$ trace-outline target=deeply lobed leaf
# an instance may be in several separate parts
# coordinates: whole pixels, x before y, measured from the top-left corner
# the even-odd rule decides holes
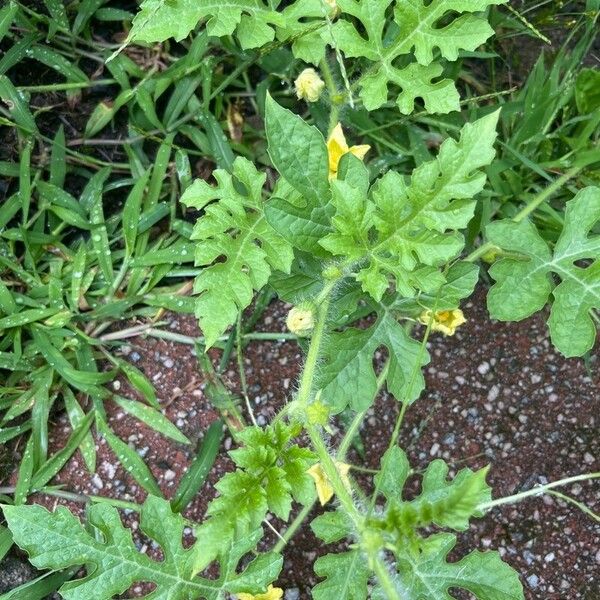
[[[191,549],[183,549],[182,538],[185,521],[180,515],[172,513],[168,502],[150,495],[142,507],[140,525],[141,531],[158,542],[165,558],[158,562],[139,552],[132,540],[130,531],[124,528],[116,509],[105,504],[95,504],[88,512],[92,532],[87,531],[76,517],[64,507],[59,507],[52,513],[37,505],[3,506],[3,511],[16,543],[28,552],[33,565],[41,569],[60,569],[81,565],[87,566],[87,577],[66,582],[59,591],[66,600],[106,600],[124,592],[136,582],[152,582],[157,587],[146,597],[155,600],[218,600],[224,592],[263,591],[277,576],[281,568],[282,558],[273,553],[260,555],[238,574],[236,569],[241,558],[254,549],[261,535],[261,531],[255,531],[230,546],[220,559],[219,578],[212,579],[196,576],[195,565],[207,540],[200,537]]]
[[[356,264],[356,278],[373,298],[379,301],[388,288],[390,276],[394,281],[397,291],[404,296],[412,297],[417,289],[427,292],[437,289],[444,281],[436,268],[456,257],[464,245],[463,237],[457,230],[465,227],[472,217],[475,205],[474,196],[484,187],[485,175],[480,169],[492,161],[494,153],[495,128],[498,116],[496,112],[464,126],[458,142],[449,138],[442,144],[438,157],[419,166],[413,173],[409,183],[400,175],[390,170],[369,189],[366,171],[359,179],[332,181],[332,203],[337,211],[332,220],[334,231],[323,238],[320,243],[328,251]]]
[[[412,600],[452,600],[449,590],[453,588],[468,590],[479,600],[520,600],[524,598],[522,586],[516,572],[507,564],[503,562],[497,552],[483,552],[473,551],[457,562],[448,562],[446,557],[456,543],[456,536],[449,534],[438,534],[429,537],[421,543],[418,550],[411,549],[409,545],[398,548],[396,552],[399,587],[405,591],[405,598]]]
[[[390,358],[390,364],[386,380],[388,389],[398,400],[410,403],[416,399],[424,387],[424,380],[420,368],[429,362],[428,352],[422,348],[420,343],[410,338],[401,326],[390,315],[383,313],[374,324],[366,329],[348,328],[343,333],[332,333],[323,345],[323,361],[319,372],[318,385],[322,392],[322,398],[334,413],[341,412],[347,405],[356,411],[366,410],[372,403],[377,389],[377,378],[373,366],[373,356],[376,350],[383,346],[387,348]]]
[[[284,520],[288,519],[293,499],[302,504],[308,504],[314,497],[314,486],[307,470],[315,460],[313,452],[292,442],[299,431],[297,427],[279,422],[262,429],[258,427],[247,427],[238,435],[243,446],[229,453],[238,468],[234,472],[228,473],[215,485],[220,495],[210,503],[207,514],[211,517],[197,529],[203,531],[206,538],[212,538],[212,553],[221,552],[221,545],[229,536],[234,539],[241,535],[246,535],[258,527],[269,511]]]
[[[344,13],[358,19],[362,27],[358,28],[348,19],[339,19],[333,27],[333,41],[346,57],[365,58],[371,66],[359,80],[361,98],[367,110],[379,108],[387,101],[390,84],[401,89],[395,101],[402,113],[411,114],[416,98],[422,98],[427,112],[445,113],[459,109],[459,95],[451,79],[440,79],[444,68],[437,58],[437,53],[446,60],[456,61],[461,50],[474,50],[492,35],[493,31],[484,16],[478,14],[494,4],[501,4],[506,0],[435,0],[428,2],[420,0],[366,0],[338,0],[337,4]],[[387,13],[393,2],[393,23],[388,22]]]
[[[261,194],[266,176],[258,171],[248,160],[238,157],[234,162],[232,174],[218,168],[214,174],[217,184],[216,188],[201,180],[195,180],[180,199],[184,205],[205,211],[193,228],[192,239],[198,241],[196,248],[196,264],[204,267],[194,282],[194,291],[199,294],[196,304],[196,312],[206,339],[206,346],[210,347],[236,319],[239,312],[251,303],[254,291],[260,289],[266,284],[273,269],[289,272],[293,256],[291,246],[265,221]]]
[[[200,21],[206,20],[206,30],[209,36],[226,36],[235,33],[244,49],[259,47],[273,40],[275,35],[274,26],[285,24],[282,15],[261,0],[229,0],[225,3],[214,0],[144,0],[139,13],[135,17],[129,38],[134,41],[160,42],[172,37],[179,41],[186,37]]]
[[[592,348],[596,338],[596,328],[591,312],[600,308],[600,236],[590,234],[600,218],[600,188],[589,187],[582,190],[566,204],[565,219],[563,230],[552,251],[530,221],[515,222],[507,220],[491,223],[486,230],[489,241],[514,255],[502,258],[490,268],[490,275],[496,282],[488,294],[488,308],[492,317],[503,321],[523,319],[542,309],[552,296],[553,300],[548,323],[552,342],[567,357],[580,356]],[[556,286],[553,273],[561,280]]]

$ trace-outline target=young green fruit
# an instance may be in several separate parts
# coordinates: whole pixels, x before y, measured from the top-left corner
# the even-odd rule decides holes
[[[316,308],[311,302],[304,302],[293,308],[289,312],[286,320],[286,324],[289,330],[300,337],[305,337],[311,334],[315,324],[316,314]]]

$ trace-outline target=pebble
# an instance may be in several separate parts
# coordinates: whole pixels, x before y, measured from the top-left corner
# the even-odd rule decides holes
[[[176,474],[173,470],[169,469],[164,472],[164,480],[167,481],[171,481],[176,478]]]
[[[539,578],[537,575],[533,574],[527,577],[527,582],[529,586],[533,589],[536,589],[539,583]]]
[[[299,600],[300,596],[300,592],[298,588],[289,588],[285,590],[284,600]]]
[[[497,385],[493,385],[490,389],[488,393],[487,398],[489,402],[494,402],[492,401],[496,400],[499,395],[500,391],[500,387]]]
[[[592,464],[595,462],[595,458],[594,457],[590,452],[586,452],[584,455],[584,461],[588,464]]]
[[[450,434],[445,435],[442,441],[443,443],[448,445],[452,445],[455,443],[456,435],[453,433],[448,433]]]
[[[490,369],[490,364],[486,361],[482,362],[479,366],[478,364],[477,371],[482,375],[484,375],[488,373]]]

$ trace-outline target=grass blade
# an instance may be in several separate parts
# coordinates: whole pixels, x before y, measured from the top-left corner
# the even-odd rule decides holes
[[[130,400],[116,395],[113,398],[114,402],[129,414],[135,417],[156,431],[182,444],[191,444],[190,440],[170,421],[160,412],[154,408],[148,406],[134,400]]]
[[[223,435],[223,424],[221,419],[211,424],[206,433],[199,451],[189,468],[183,476],[171,502],[171,507],[174,512],[182,512],[194,498],[203,484],[214,463]]]
[[[131,448],[128,444],[124,442],[113,433],[102,419],[98,419],[98,430],[123,466],[139,485],[149,493],[162,498],[162,493],[157,483],[150,470],[136,451]]]
[[[95,412],[92,409],[81,421],[71,434],[64,447],[56,453],[32,476],[31,489],[39,489],[48,483],[62,468],[77,449],[88,432],[95,416]]]

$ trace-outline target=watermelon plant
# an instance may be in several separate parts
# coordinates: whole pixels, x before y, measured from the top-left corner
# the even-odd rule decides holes
[[[156,167],[137,168],[121,217],[105,218],[101,208],[103,170],[90,179],[79,202],[63,190],[58,158],[52,158],[54,183],[37,183],[36,237],[15,229],[0,263],[11,271],[10,288],[0,280],[0,329],[5,330],[0,367],[10,372],[3,425],[31,410],[35,425],[60,393],[74,425],[69,452],[44,465],[43,433],[34,429],[27,443],[16,489],[2,507],[11,541],[27,552],[34,567],[68,574],[58,592],[68,600],[108,600],[141,583],[153,584],[146,598],[178,600],[279,600],[285,592],[277,585],[287,543],[320,504],[323,510],[309,522],[313,533],[331,549],[313,564],[319,581],[311,590],[315,600],[443,600],[459,589],[481,600],[518,600],[525,597],[519,575],[495,550],[471,551],[458,560],[453,557],[459,533],[492,508],[565,483],[600,475],[579,476],[513,496],[492,500],[487,467],[453,473],[443,459],[433,460],[421,474],[414,471],[398,441],[404,415],[426,387],[422,369],[430,362],[426,344],[431,334],[453,335],[465,320],[460,304],[472,294],[479,279],[478,257],[491,261],[488,305],[492,318],[519,321],[550,304],[549,329],[553,343],[564,356],[582,356],[594,345],[600,297],[599,248],[600,188],[587,184],[568,201],[558,237],[547,240],[529,215],[576,173],[568,171],[517,211],[486,224],[475,248],[471,231],[495,159],[499,109],[489,104],[441,139],[435,152],[421,154],[411,171],[366,163],[374,149],[353,135],[343,115],[367,118],[378,112],[445,114],[462,108],[452,64],[466,53],[473,53],[493,34],[486,12],[504,0],[298,0],[291,2],[180,0],[143,0],[125,42],[104,58],[114,67],[132,44],[182,40],[200,26],[198,57],[214,39],[220,50],[237,51],[253,63],[289,46],[294,59],[305,63],[285,96],[264,89],[256,99],[264,118],[266,154],[222,150],[222,136],[213,135],[209,145],[217,166],[210,177],[193,178],[183,153],[176,154],[178,210],[197,215],[192,229],[160,200],[178,113],[157,129],[166,135]],[[197,347],[205,372],[212,375],[208,349],[235,344],[241,363],[241,315],[271,295],[290,304],[286,327],[305,353],[300,377],[284,408],[266,426],[246,425],[219,382],[211,381],[211,393],[220,398],[237,446],[229,454],[236,468],[220,478],[202,523],[191,523],[180,514],[204,479],[222,433],[218,422],[184,484],[170,502],[164,498],[143,460],[109,429],[102,413],[114,371],[97,372],[95,360],[101,355],[143,392],[149,405],[117,397],[118,406],[178,442],[189,442],[158,410],[149,381],[102,348],[98,318],[149,316],[152,307],[195,312],[203,336]],[[29,494],[46,486],[77,446],[92,471],[95,467],[91,421],[149,495],[142,506],[93,500],[84,524],[63,506],[53,511],[24,503]],[[381,389],[386,389],[399,403],[398,415],[379,468],[360,486],[346,454]],[[62,231],[56,219],[91,233],[69,248],[54,238],[63,255],[56,261],[44,254],[46,222]],[[182,65],[176,105],[186,105],[215,130],[207,109],[214,94],[202,104],[185,90],[197,87],[192,60]],[[120,520],[119,507],[140,511],[140,531],[162,549],[162,561],[142,553]],[[181,275],[170,268],[190,260],[194,257],[192,297],[179,298],[176,285],[157,285]],[[170,212],[173,235],[161,235],[149,251],[147,230]],[[168,85],[160,80],[138,92],[146,120],[155,121],[146,100]],[[273,516],[288,526],[271,548],[265,534]],[[20,208],[29,219],[22,201],[30,183],[24,176],[11,214],[3,210],[8,224]],[[23,130],[29,121],[15,99],[8,112]],[[309,111],[304,117],[286,107],[292,93]],[[22,421],[3,434],[5,441],[30,429]],[[333,427],[342,412],[347,419],[344,434],[336,438]],[[92,399],[87,415],[74,395],[81,392]],[[21,290],[27,287],[39,297],[30,307]],[[193,530],[194,544],[183,546],[184,528]],[[417,475],[421,490],[415,495],[407,481]],[[26,393],[17,385],[24,376],[32,379]],[[32,279],[19,265],[22,261],[37,273]],[[0,79],[0,96],[14,90]],[[178,132],[196,140],[199,134],[188,128]]]

